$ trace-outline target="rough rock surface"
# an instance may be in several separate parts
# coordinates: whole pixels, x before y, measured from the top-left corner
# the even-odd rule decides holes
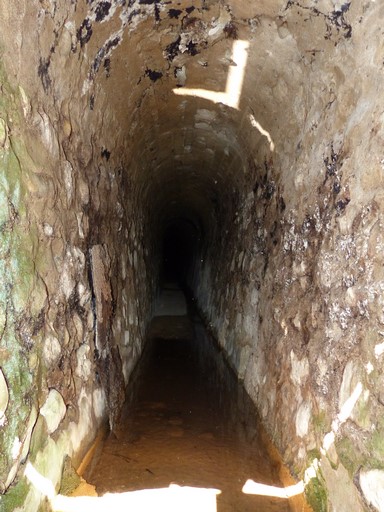
[[[78,461],[107,415],[112,428],[117,420],[125,385],[140,354],[160,272],[162,234],[172,219],[187,219],[198,233],[188,282],[206,318],[258,408],[268,430],[296,476],[307,479],[307,494],[316,511],[339,502],[333,480],[339,477],[358,495],[356,509],[379,508],[376,496],[381,496],[384,459],[383,383],[384,337],[384,212],[383,97],[382,93],[384,8],[379,1],[297,0],[162,2],[111,0],[20,0],[16,2],[1,0],[0,195],[0,342],[0,450],[0,508],[37,510],[40,500],[24,477],[22,463],[28,460],[59,488],[62,464],[52,468],[49,461],[64,461],[66,453]],[[67,411],[55,430],[40,412],[52,388],[61,395]]]

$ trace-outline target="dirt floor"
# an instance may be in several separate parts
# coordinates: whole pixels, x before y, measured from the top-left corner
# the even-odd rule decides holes
[[[281,512],[306,509],[300,498],[290,505],[287,500],[270,496],[248,495],[241,491],[247,479],[279,488],[294,482],[281,482],[281,475],[286,481],[288,473],[283,467],[261,426],[254,407],[220,352],[214,345],[197,316],[158,316],[153,320],[146,349],[138,368],[131,379],[124,411],[120,424],[115,432],[109,434],[101,451],[91,465],[86,476],[87,481],[95,486],[98,494],[165,488],[172,484],[202,488],[213,488],[220,491],[216,498],[218,512],[242,511]]]

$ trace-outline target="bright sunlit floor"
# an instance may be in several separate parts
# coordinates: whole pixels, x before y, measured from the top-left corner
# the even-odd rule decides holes
[[[107,511],[120,512],[126,511],[139,512],[151,511],[168,512],[217,512],[216,495],[221,492],[214,489],[207,489],[187,487],[180,487],[172,484],[169,488],[157,489],[148,489],[117,494],[115,493],[107,494],[101,497],[72,497],[59,496],[53,500],[52,504],[55,512],[103,512]]]
[[[217,512],[216,496],[222,492],[218,489],[200,488],[171,484],[168,488],[149,489],[120,493],[107,493],[101,497],[87,496],[80,496],[72,497],[55,494],[52,483],[37,472],[29,462],[24,473],[36,489],[49,499],[53,512],[103,512],[109,510],[116,512],[122,512],[128,510],[135,512],[149,511],[168,512]],[[279,487],[258,483],[248,479],[242,489],[242,493],[288,499],[304,492],[303,481],[288,487]]]

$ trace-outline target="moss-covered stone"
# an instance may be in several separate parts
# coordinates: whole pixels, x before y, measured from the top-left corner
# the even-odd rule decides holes
[[[41,414],[38,418],[32,434],[30,449],[30,459],[33,463],[36,459],[37,454],[45,449],[48,441],[48,431],[46,422],[44,417]]]
[[[316,433],[320,434],[324,434],[326,432],[330,430],[330,425],[331,423],[327,416],[325,411],[321,411],[312,416],[312,421],[313,427]]]
[[[306,486],[305,491],[306,498],[308,502],[315,512],[328,512],[328,502],[326,488],[325,483],[322,478],[320,473],[317,477],[311,479]]]
[[[6,413],[6,424],[0,431],[0,445],[2,456],[0,459],[0,480],[5,483],[8,478],[9,471],[15,459],[12,455],[13,448],[19,443],[22,443],[25,437],[27,421],[31,413],[33,401],[32,394],[33,390],[31,386],[32,382],[32,378],[29,372],[28,363],[23,352],[18,345],[15,333],[7,329],[3,336],[6,342],[5,346],[9,347],[7,351],[6,358],[2,366],[3,371],[8,383],[9,389],[9,404]]]
[[[368,399],[360,398],[357,403],[354,411],[353,418],[356,423],[363,429],[369,429],[371,424],[371,407],[372,405]]]
[[[14,485],[9,488],[6,494],[0,497],[0,510],[3,512],[11,512],[17,509],[22,507],[29,492],[30,488],[29,482],[24,478],[18,482]]]
[[[78,475],[74,467],[73,468],[71,457],[67,456],[64,461],[60,490],[60,494],[66,495],[70,495],[80,484],[81,480],[80,476]]]
[[[366,444],[363,451],[360,446],[347,437],[343,437],[336,442],[336,449],[341,462],[347,470],[352,480],[361,466],[366,469],[384,469],[384,433],[380,423],[376,430],[372,433],[370,438]]]
[[[39,346],[36,337],[38,331],[36,328],[38,315],[45,298],[41,285],[37,294],[33,295],[36,284],[36,259],[33,252],[38,242],[37,230],[27,217],[26,189],[24,181],[29,172],[23,163],[24,159],[23,155],[27,155],[21,132],[17,128],[22,125],[20,93],[14,91],[8,82],[0,61],[0,80],[2,93],[0,97],[0,109],[2,113],[2,142],[0,150],[0,307],[0,325],[2,369],[9,387],[9,403],[4,426],[0,431],[0,482],[4,485],[10,482],[9,472],[12,466],[12,476],[15,472],[15,467],[20,461],[21,449],[27,434],[26,429],[33,405],[37,399],[35,395],[36,390],[37,372],[34,376],[29,367],[31,351],[38,352]]]
[[[364,462],[364,455],[359,452],[358,447],[354,445],[350,439],[346,437],[339,439],[336,443],[336,450],[341,462],[348,472],[352,479],[357,470]]]
[[[321,456],[320,450],[318,449],[312,449],[307,452],[307,457],[308,465],[309,465],[316,459],[320,460]]]
[[[372,469],[384,469],[384,419],[382,416],[378,422],[375,430],[372,434],[370,439],[368,443],[369,455],[369,464],[366,466]]]
[[[35,468],[39,473],[52,482],[57,493],[62,472],[62,463],[64,456],[56,442],[52,440],[52,438],[48,436],[47,443],[43,449],[37,453],[33,464]]]

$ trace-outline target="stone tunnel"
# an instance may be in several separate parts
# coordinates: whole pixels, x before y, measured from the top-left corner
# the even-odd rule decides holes
[[[294,476],[316,489],[315,511],[384,511],[384,188],[383,3],[379,0],[350,1],[328,0],[169,0],[1,0],[0,177],[0,510],[47,510],[23,473],[29,462],[58,488],[66,456],[77,466],[106,420],[113,427],[118,419],[128,381],[142,351],[147,329],[163,281],[172,277],[182,281],[256,407],[265,428]]]

